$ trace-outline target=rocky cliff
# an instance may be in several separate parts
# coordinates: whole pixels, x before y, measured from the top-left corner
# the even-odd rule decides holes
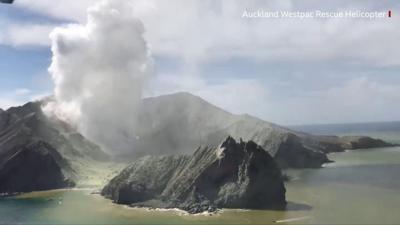
[[[34,141],[30,143],[22,143],[7,154],[1,154],[0,167],[0,193],[9,193],[24,192],[54,189],[74,186],[75,183],[70,179],[66,177],[63,171],[72,169],[69,164],[53,147],[46,143],[41,141]]]
[[[147,156],[137,160],[125,169],[108,183],[102,191],[102,195],[113,200],[117,203],[138,206],[165,208],[179,208],[192,213],[197,213],[205,211],[214,211],[218,208],[282,208],[286,205],[285,194],[285,189],[281,172],[277,165],[269,153],[260,146],[251,141],[237,143],[233,138],[229,137],[217,148],[199,148],[193,155],[169,156]]]
[[[51,189],[65,187],[69,187],[75,184],[81,174],[77,165],[84,164],[88,161],[103,161],[108,159],[108,155],[103,152],[97,145],[89,141],[77,132],[69,125],[55,118],[50,118],[44,115],[41,108],[41,102],[31,102],[19,107],[12,107],[6,111],[0,110],[0,193],[26,192],[31,191]]]

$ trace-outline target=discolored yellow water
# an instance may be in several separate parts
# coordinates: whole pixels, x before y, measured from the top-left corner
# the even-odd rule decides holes
[[[287,211],[255,210],[223,210],[217,214],[189,215],[177,210],[159,210],[137,209],[115,204],[96,194],[91,194],[91,190],[58,190],[25,194],[17,197],[0,199],[0,223],[5,224],[15,223],[34,224],[172,224],[275,224],[328,224],[398,224],[400,219],[400,161],[400,147],[391,148],[353,151],[331,154],[330,158],[337,162],[327,165],[321,169],[285,170],[294,179],[286,183],[287,197],[289,203]]]

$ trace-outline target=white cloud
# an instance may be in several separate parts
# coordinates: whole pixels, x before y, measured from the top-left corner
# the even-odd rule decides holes
[[[146,36],[153,52],[160,55],[170,55],[181,58],[187,63],[198,64],[205,61],[227,59],[234,57],[243,57],[248,59],[266,61],[319,62],[337,60],[346,61],[350,63],[366,63],[379,66],[394,65],[400,65],[400,47],[395,46],[400,35],[397,25],[400,21],[400,17],[387,18],[379,20],[357,19],[311,19],[307,20],[289,19],[242,19],[241,15],[245,9],[257,9],[262,8],[267,10],[278,9],[296,10],[299,6],[294,7],[292,1],[242,1],[193,1],[175,0],[169,1],[145,0],[147,6],[137,10],[138,15],[143,21],[147,31]],[[344,3],[336,6],[343,9],[353,8],[355,4]],[[324,8],[324,3],[319,3],[317,7]],[[374,5],[365,4],[369,7],[374,7]],[[362,7],[363,11],[369,8]],[[144,2],[139,0],[134,2]],[[277,4],[283,2],[287,4]]]
[[[328,9],[333,10],[357,9],[366,10],[384,10],[396,3],[376,4],[372,1],[365,1],[361,4],[357,1],[342,1],[334,3],[316,2],[302,2],[286,0],[262,1],[257,0],[243,1],[193,0],[194,1],[178,0],[163,1],[159,0],[130,0],[134,5],[134,14],[143,21],[146,29],[146,34],[152,52],[156,55],[167,55],[181,58],[188,64],[196,65],[204,61],[226,59],[233,57],[243,57],[255,60],[278,61],[308,61],[315,62],[339,60],[349,63],[357,63],[382,66],[400,65],[400,47],[396,44],[400,37],[400,32],[397,28],[400,18],[396,16],[379,20],[357,19],[310,19],[306,20],[290,19],[243,19],[241,15],[245,9],[286,10]],[[26,8],[42,14],[73,21],[86,22],[86,8],[99,0],[72,1],[66,0],[20,0],[15,2],[18,7]],[[36,35],[26,35],[26,43],[36,43],[40,45],[48,43]],[[30,26],[33,33],[49,33],[44,29]],[[24,41],[16,30],[16,44]]]
[[[32,92],[30,91],[32,90],[30,90],[26,88],[19,88],[21,89],[16,89],[14,92],[15,95],[20,96],[24,96]]]
[[[333,123],[359,122],[374,121],[394,121],[399,119],[398,114],[400,107],[398,103],[400,100],[400,84],[389,84],[375,81],[365,77],[351,79],[326,90],[305,92],[302,96],[292,96],[289,98],[280,98],[274,99],[274,95],[267,100],[269,108],[264,108],[263,118],[268,119],[281,124]]]
[[[344,121],[374,121],[378,118],[386,118],[386,120],[393,120],[398,119],[397,112],[400,111],[400,105],[397,103],[400,102],[400,85],[396,84],[386,84],[371,80],[365,77],[354,79],[347,82],[342,86],[333,88],[323,93],[320,105],[320,107],[323,107],[323,112],[327,112],[327,117],[331,120],[336,118],[340,118]]]
[[[0,28],[2,33],[0,37],[0,44],[10,45],[15,47],[26,46],[42,46],[46,47],[50,46],[49,34],[53,28],[54,29],[55,25],[47,24],[28,24],[8,22],[9,23],[3,23],[3,27]]]

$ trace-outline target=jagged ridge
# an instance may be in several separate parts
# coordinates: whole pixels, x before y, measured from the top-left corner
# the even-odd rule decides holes
[[[233,138],[229,137],[217,148],[199,148],[193,155],[169,156],[150,156],[144,157],[134,162],[108,183],[102,191],[102,195],[113,200],[117,203],[148,207],[171,208],[179,208],[192,213],[198,213],[204,211],[214,211],[218,208],[282,208],[286,205],[285,194],[285,189],[281,172],[274,160],[266,151],[252,141],[237,143]]]

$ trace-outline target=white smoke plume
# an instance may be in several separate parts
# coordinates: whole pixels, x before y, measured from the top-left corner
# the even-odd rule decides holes
[[[49,69],[55,85],[55,102],[51,103],[45,107],[45,111],[54,113],[59,117],[75,125],[82,134],[111,151],[126,151],[133,148],[135,115],[142,96],[142,89],[146,80],[152,73],[153,63],[145,41],[143,37],[144,29],[142,22],[133,15],[133,6],[130,1],[119,1],[105,0],[88,9],[88,20],[86,25],[75,24],[54,29],[50,35],[52,42],[52,63]]]

